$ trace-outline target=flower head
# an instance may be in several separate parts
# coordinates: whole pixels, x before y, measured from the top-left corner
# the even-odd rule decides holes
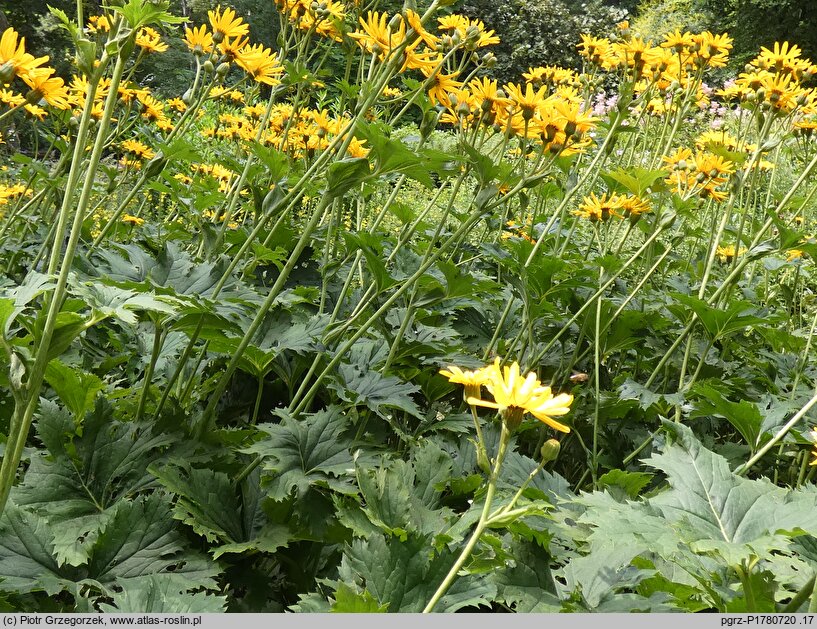
[[[249,26],[245,23],[241,17],[237,17],[236,13],[233,9],[227,8],[222,11],[219,5],[215,11],[208,11],[208,15],[211,26],[213,30],[213,38],[217,43],[226,38],[239,38],[249,34]]]
[[[529,413],[554,429],[565,433],[570,432],[570,428],[553,419],[569,412],[573,396],[568,394],[553,395],[550,387],[542,386],[535,373],[530,372],[522,378],[518,362],[514,362],[509,366],[500,368],[498,357],[494,363],[484,369],[488,378],[484,385],[494,398],[494,402],[475,397],[468,397],[467,402],[473,405],[497,409],[509,428],[514,429],[519,425],[525,413]]]

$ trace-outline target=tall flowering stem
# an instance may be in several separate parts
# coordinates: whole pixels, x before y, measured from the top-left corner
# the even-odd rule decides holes
[[[558,443],[548,443],[548,448],[542,452],[543,461],[518,491],[509,505],[505,508],[492,513],[491,508],[496,491],[496,485],[513,431],[520,425],[524,415],[528,413],[560,432],[569,432],[570,428],[552,418],[567,414],[574,397],[568,394],[553,395],[550,387],[542,386],[535,373],[531,372],[522,378],[518,362],[502,368],[498,357],[493,364],[472,372],[454,366],[440,372],[452,382],[464,385],[466,401],[474,412],[476,406],[497,409],[501,422],[501,431],[499,444],[487,484],[485,499],[479,520],[471,536],[450,570],[422,612],[430,613],[452,585],[459,571],[468,559],[486,528],[494,524],[500,524],[513,508],[530,480],[558,453]],[[472,394],[478,394],[483,385],[493,397],[495,401],[485,400]],[[481,444],[482,439],[475,411],[474,413]]]

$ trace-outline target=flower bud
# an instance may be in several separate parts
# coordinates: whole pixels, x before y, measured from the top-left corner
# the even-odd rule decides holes
[[[551,438],[542,445],[540,452],[542,459],[542,463],[547,463],[553,461],[558,457],[560,450],[560,443],[558,440]]]

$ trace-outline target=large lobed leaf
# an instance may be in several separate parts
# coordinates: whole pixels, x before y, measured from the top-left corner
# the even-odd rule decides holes
[[[267,433],[266,437],[244,451],[262,456],[264,469],[268,473],[263,483],[269,496],[275,500],[284,500],[294,491],[301,497],[313,486],[329,487],[338,491],[349,493],[354,491],[351,486],[355,465],[352,440],[346,433],[350,422],[338,408],[331,407],[314,414],[300,421],[288,416],[279,424],[263,424],[258,427]]]

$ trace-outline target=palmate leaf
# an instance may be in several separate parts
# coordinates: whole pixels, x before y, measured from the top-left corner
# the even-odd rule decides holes
[[[62,577],[61,570],[53,553],[53,534],[43,518],[19,508],[9,501],[0,522],[0,586],[0,590],[22,593],[30,592],[38,587],[40,578],[50,576],[57,579]]]
[[[245,350],[239,363],[239,368],[257,378],[264,376],[273,369],[273,364],[277,356],[287,350],[300,354],[320,348],[320,338],[324,332],[329,319],[329,315],[314,315],[303,321],[296,321],[290,314],[280,311],[275,311],[267,317],[253,338],[252,342]],[[212,328],[200,335],[210,342],[209,347],[211,351],[233,355],[242,341],[241,336],[227,336],[220,329]]]
[[[422,611],[457,557],[446,550],[441,555],[429,556],[428,539],[411,535],[404,542],[393,538],[388,539],[381,535],[374,535],[366,540],[355,540],[345,550],[340,569],[340,580],[346,583],[360,582],[381,606],[388,604],[388,613],[403,612],[414,613]],[[460,576],[435,608],[435,612],[453,612],[463,608],[488,604],[496,594],[496,586],[482,575]]]
[[[373,470],[357,465],[357,479],[364,505],[361,509],[372,524],[384,532],[405,539],[407,533],[416,533],[424,535],[434,535],[449,527],[450,510],[439,508],[440,492],[436,485],[445,485],[450,477],[451,463],[443,458],[445,454],[432,443],[417,451],[416,461],[392,460]],[[352,525],[362,532],[362,536],[368,536],[367,528],[352,521]],[[346,518],[354,518],[354,514],[345,509]]]
[[[392,408],[402,410],[418,418],[422,418],[421,412],[411,395],[421,389],[417,386],[402,382],[399,378],[392,376],[384,376],[375,371],[361,366],[344,363],[338,367],[338,379],[333,383],[329,385],[343,401],[358,405],[365,405],[381,417],[389,418],[385,409]]]
[[[702,397],[694,405],[695,409],[690,417],[713,416],[725,418],[730,422],[746,441],[753,450],[761,444],[759,442],[763,417],[756,403],[746,400],[735,402],[729,400],[719,391],[706,383],[698,382],[691,391]]]
[[[167,572],[171,572],[188,581],[191,587],[212,587],[216,584],[211,580],[217,573],[216,567],[203,556],[187,548],[183,537],[176,527],[167,498],[159,493],[131,501],[118,502],[115,513],[109,524],[99,536],[92,550],[90,560],[87,565],[88,577],[105,584],[120,579]]]
[[[645,463],[666,472],[670,486],[669,490],[650,500],[650,504],[661,512],[667,520],[677,527],[682,538],[700,552],[717,552],[731,565],[751,556],[762,557],[779,548],[787,546],[787,540],[797,529],[813,534],[817,531],[817,493],[787,490],[776,486],[766,479],[749,480],[734,475],[723,457],[705,449],[685,425],[664,421],[665,428],[676,441],[662,453],[653,456]]]
[[[548,552],[536,543],[519,540],[514,540],[512,550],[514,563],[492,575],[491,579],[497,586],[497,600],[511,607],[518,613],[552,613],[561,611],[561,605],[557,593],[556,585],[551,574],[549,566],[551,558]]]
[[[707,302],[692,296],[679,293],[672,293],[673,298],[682,304],[682,307],[675,306],[669,307],[681,320],[685,322],[688,308],[697,315],[710,339],[719,339],[752,325],[771,322],[770,314],[764,317],[756,316],[759,310],[751,302],[739,300],[733,303],[726,309],[712,307]]]
[[[211,588],[216,584],[212,579],[217,573],[215,566],[204,557],[186,547],[183,537],[176,530],[167,498],[158,493],[132,501],[122,500],[114,507],[106,525],[89,548],[87,563],[77,566],[59,565],[53,553],[55,527],[43,517],[11,503],[7,506],[0,528],[0,590],[24,593],[41,590],[53,593],[66,589],[75,590],[75,584],[90,583],[106,589],[121,579],[156,574],[171,574],[186,581],[190,589],[201,587]]]
[[[17,504],[45,516],[54,528],[54,551],[59,564],[81,565],[85,562],[98,533],[107,523],[111,515],[111,507],[123,498],[149,486],[155,480],[145,471],[149,462],[156,459],[161,451],[173,441],[168,435],[152,435],[146,426],[115,421],[111,405],[102,397],[97,402],[94,411],[87,414],[82,425],[78,427],[69,413],[52,402],[42,399],[37,424],[37,435],[48,451],[33,455],[24,479],[11,495]]]
[[[97,394],[105,388],[101,379],[95,375],[84,371],[78,368],[68,366],[55,359],[49,362],[46,369],[45,378],[48,383],[57,393],[60,398],[77,418],[83,418],[92,405]]]
[[[337,588],[334,593],[335,602],[331,606],[331,611],[335,613],[382,613],[388,611],[388,604],[380,604],[365,588],[360,594],[344,583],[339,583]]]
[[[263,468],[268,474],[262,479],[262,485],[273,500],[284,500],[294,491],[301,497],[313,486],[328,487],[348,494],[355,491],[352,485],[355,465],[352,440],[346,433],[350,423],[338,407],[330,407],[300,421],[287,416],[280,424],[263,424],[258,427],[268,435],[248,448],[244,452],[259,455],[264,460]]]
[[[133,311],[148,311],[163,314],[174,314],[177,309],[176,303],[168,296],[160,297],[148,292],[138,292],[96,282],[83,283],[75,282],[70,285],[69,290],[75,295],[85,300],[88,305],[92,307],[95,312],[104,317],[113,317],[129,325],[136,325],[138,319]]]
[[[597,611],[613,611],[632,603],[631,609],[658,609],[665,603],[657,589],[667,593],[684,609],[690,608],[692,598],[722,610],[751,611],[741,594],[733,568],[750,561],[755,565],[749,578],[759,589],[754,611],[767,608],[771,598],[768,575],[780,573],[777,567],[795,552],[799,542],[817,529],[817,493],[811,487],[794,491],[772,485],[767,479],[750,480],[734,475],[723,457],[705,449],[686,426],[673,422],[663,423],[671,440],[662,452],[645,461],[666,474],[669,487],[662,492],[636,502],[617,499],[604,490],[582,495],[574,502],[586,509],[570,526],[565,519],[562,533],[580,541],[581,556],[572,559],[564,569],[569,591],[580,589],[586,604]],[[621,589],[638,589],[647,581],[644,600],[627,599]],[[778,581],[784,585],[794,583],[790,575]]]
[[[187,593],[187,587],[174,575],[152,575],[118,581],[118,585],[123,589],[112,594],[112,604],[103,603],[99,606],[105,613],[220,613],[225,611],[226,597],[215,596],[205,592]]]
[[[268,524],[263,516],[258,498],[259,474],[253,474],[245,479],[239,491],[226,474],[207,469],[196,469],[184,463],[150,468],[164,487],[177,496],[173,509],[174,517],[191,526],[196,533],[203,536],[210,542],[221,542],[212,550],[216,559],[227,553],[241,553],[249,550],[272,552],[287,545],[291,538],[288,528],[281,525]]]

